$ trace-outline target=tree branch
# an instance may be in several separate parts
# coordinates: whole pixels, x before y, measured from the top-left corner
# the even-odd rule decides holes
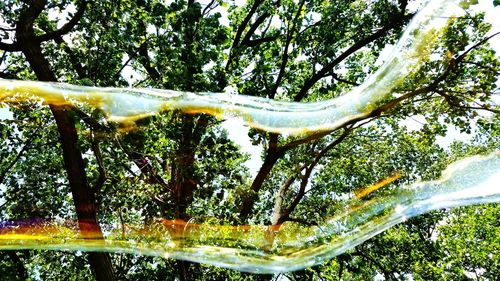
[[[332,149],[345,140],[345,139],[352,131],[352,127],[346,127],[348,128],[344,128],[344,130],[342,134],[336,139],[322,150],[316,155],[314,159],[312,164],[317,165],[323,156]]]
[[[211,2],[206,5],[202,12],[202,15],[203,17],[208,14],[214,9],[218,6],[218,3],[216,3],[216,0],[211,0]]]
[[[8,250],[7,251],[8,255],[14,264],[17,272],[17,276],[19,277],[19,280],[29,280],[28,277],[29,279],[28,273],[24,264],[20,257],[18,255],[16,251]]]
[[[306,168],[306,172],[305,173],[302,177],[298,192],[297,193],[294,199],[290,204],[286,210],[282,212],[280,217],[278,220],[278,224],[282,224],[285,220],[289,219],[290,214],[293,212],[304,196],[305,194],[305,189],[307,186],[310,177],[315,165],[311,164],[310,166]]]
[[[494,108],[489,108],[483,105],[476,103],[480,106],[468,106],[460,104],[460,100],[454,96],[447,94],[445,91],[441,90],[435,90],[433,91],[437,93],[442,97],[443,97],[449,106],[452,107],[466,109],[479,110],[483,110],[499,114],[500,110],[492,109]]]
[[[319,139],[335,131],[324,131],[326,132],[321,132],[315,133],[304,138],[295,140],[288,143],[280,147],[280,150],[288,150],[293,148],[299,145],[311,142],[312,141]]]
[[[95,118],[93,118],[81,110],[77,108],[74,108],[73,110],[76,116],[77,116],[93,130],[107,133],[113,132],[111,128],[98,122]]]
[[[451,59],[450,63],[443,73],[431,83],[427,86],[411,91],[394,99],[379,107],[375,109],[369,114],[349,121],[338,127],[341,128],[347,125],[351,125],[363,120],[379,116],[383,113],[388,111],[395,107],[403,101],[411,98],[420,94],[431,92],[442,93],[442,91],[438,90],[439,83],[440,83],[446,79],[450,73],[458,67],[459,63],[463,61],[467,55],[469,53],[474,49],[485,43],[490,39],[500,34],[500,31],[494,34],[483,39],[477,43],[472,46],[455,59]],[[497,112],[497,110],[484,108],[472,107],[467,107],[465,108],[488,110],[493,112]],[[287,145],[294,145],[295,143],[291,143]],[[301,144],[300,141],[296,143]]]
[[[87,72],[80,62],[79,58],[78,58],[72,50],[65,42],[62,36],[56,36],[53,38],[56,43],[63,46],[64,51],[68,54],[70,61],[73,67],[78,75],[79,79],[89,78],[88,77]]]
[[[105,167],[103,162],[102,155],[99,145],[99,144],[96,140],[93,132],[91,130],[91,147],[95,157],[97,161],[99,174],[98,178],[93,188],[95,192],[99,192],[106,181],[107,177],[107,175]]]
[[[299,188],[299,190],[294,199],[286,210],[282,212],[282,205],[285,194],[298,176],[294,175],[290,176],[284,184],[279,189],[275,204],[271,221],[273,225],[278,225],[289,219],[290,214],[294,211],[304,196],[305,194],[305,188],[306,188],[313,170],[320,160],[325,154],[343,141],[349,134],[352,130],[352,126],[348,128],[344,128],[344,132],[334,141],[327,146],[316,155],[313,160],[310,164],[305,164],[298,169],[297,173],[301,173],[305,168],[306,170],[305,174],[301,178],[301,182]]]
[[[56,39],[57,37],[61,37],[66,34],[68,33],[79,23],[85,12],[87,4],[88,4],[87,0],[81,0],[77,11],[71,20],[60,28],[60,29],[50,32],[44,34],[36,37],[36,40],[41,43],[47,41]]]
[[[389,31],[396,28],[406,20],[412,17],[414,15],[395,15],[393,20],[377,31],[370,35],[356,42],[336,58],[325,66],[311,77],[307,80],[301,88],[298,94],[295,96],[294,101],[301,101],[305,96],[311,87],[322,78],[326,77],[331,70],[349,56],[365,46],[371,43],[385,35]]]
[[[130,58],[134,58],[137,56],[139,57],[137,59],[142,66],[143,66],[146,71],[148,75],[154,82],[159,83],[161,82],[161,75],[157,69],[153,65],[149,56],[149,43],[150,38],[148,36],[146,26],[144,23],[140,23],[140,27],[142,32],[143,32],[144,40],[139,47],[135,52],[136,53],[127,52]]]
[[[247,45],[247,44],[251,39],[252,36],[260,25],[265,21],[265,19],[271,15],[269,12],[265,12],[257,18],[255,22],[252,25],[246,34],[241,43],[243,45]]]
[[[254,0],[253,4],[250,10],[242,22],[239,26],[236,32],[234,40],[230,50],[228,60],[226,64],[225,69],[226,73],[228,71],[233,59],[234,53],[234,49],[235,49],[239,46],[241,37],[244,31],[252,17],[255,13],[257,9],[263,2],[263,0]]]
[[[302,0],[299,5],[298,9],[293,20],[292,21],[292,27],[287,31],[287,35],[286,42],[284,47],[280,69],[278,76],[275,83],[274,84],[273,88],[269,94],[269,98],[273,99],[280,85],[285,73],[287,63],[289,58],[288,49],[292,40],[293,35],[296,31],[297,27],[297,22],[300,16],[303,7],[305,3],[305,0]]]
[[[429,87],[433,89],[436,89],[439,83],[445,80],[449,74],[451,72],[457,68],[459,64],[460,63],[464,60],[467,55],[473,50],[484,44],[492,38],[500,34],[500,32],[497,32],[485,38],[484,38],[477,43],[475,44],[465,51],[455,59],[451,59],[449,64],[445,70]]]
[[[278,225],[282,216],[282,208],[283,202],[285,195],[289,189],[289,188],[295,181],[297,176],[294,172],[281,186],[277,193],[273,210],[273,212],[271,216],[271,224],[274,225]]]
[[[67,106],[62,106],[50,105],[50,108],[56,122],[59,133],[65,169],[67,173],[73,199],[75,206],[78,223],[81,236],[85,239],[103,239],[102,229],[99,227],[97,216],[97,208],[95,200],[95,194],[89,187],[87,176],[85,172],[85,166],[78,143],[78,133],[75,124],[74,116],[71,113],[73,107]],[[22,47],[23,54],[39,80],[46,81],[57,82],[57,77],[50,67],[49,62],[43,54],[40,42],[35,35],[33,25],[35,20],[43,10],[47,2],[46,0],[33,0],[28,7],[21,12],[16,27],[16,39]],[[89,261],[97,280],[116,280],[116,277],[109,254],[98,252],[88,252]]]
[[[485,38],[471,47],[455,59],[451,61],[447,68],[441,75],[428,86],[411,91],[401,96],[390,101],[374,110],[368,115],[350,121],[339,127],[344,129],[346,125],[351,125],[366,119],[376,117],[393,108],[403,101],[418,95],[432,91],[442,94],[444,93],[436,89],[439,83],[445,80],[447,76],[451,73],[466,56],[469,53],[474,49],[488,41],[490,39],[500,34],[500,31],[494,34]],[[293,141],[280,147],[280,150],[287,150],[292,148],[301,144],[307,143],[315,139],[322,137],[332,132],[322,132],[317,134],[306,137],[306,138]],[[498,110],[491,109],[480,107],[469,107],[458,105],[460,107],[471,109],[476,109],[487,110],[498,114]]]
[[[6,57],[7,53],[7,51],[4,51],[0,60],[0,65],[3,64],[4,61]]]
[[[159,175],[155,172],[152,165],[150,164],[148,159],[142,154],[136,151],[130,151],[121,145],[118,139],[115,140],[116,143],[133,163],[140,169],[141,175],[145,176],[145,182],[149,184],[157,184],[161,186],[165,191],[171,192],[171,189],[166,181]],[[164,199],[154,198],[158,201],[164,203]],[[130,170],[128,171],[133,175],[136,175]]]
[[[360,84],[356,82],[354,82],[344,79],[340,77],[335,73],[332,73],[331,75],[333,79],[334,79],[340,82],[350,85],[355,86],[359,86]]]
[[[10,52],[18,52],[22,50],[21,45],[16,42],[12,43],[8,43],[0,42],[0,50],[2,50]]]
[[[128,59],[114,75],[113,74],[114,79],[118,79],[121,73],[124,69],[132,60],[134,57],[129,55],[129,58]]]
[[[23,39],[34,36],[34,32],[33,25],[35,20],[40,14],[43,10],[46,4],[47,4],[47,0],[33,0],[27,8],[22,11],[16,24],[16,38],[19,45],[24,45],[18,42]]]
[[[279,38],[276,36],[270,36],[266,37],[263,37],[256,39],[251,40],[243,42],[242,45],[244,45],[248,47],[255,47],[261,44],[271,42],[276,40]]]
[[[357,256],[359,256],[367,260],[373,264],[375,264],[382,272],[385,276],[386,279],[391,280],[397,280],[396,276],[391,272],[388,270],[380,263],[375,259],[374,259],[370,256],[360,251],[355,251],[357,252],[352,253],[352,255]]]
[[[278,159],[284,155],[285,151],[278,149],[278,134],[270,134],[268,145],[266,152],[266,156],[262,165],[254,179],[250,188],[251,193],[243,198],[242,204],[240,208],[239,216],[242,222],[246,221],[246,220],[251,213],[253,206],[255,202],[258,198],[258,193],[267,177],[276,163]]]

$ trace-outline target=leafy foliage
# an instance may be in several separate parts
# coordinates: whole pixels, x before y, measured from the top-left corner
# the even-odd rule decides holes
[[[437,48],[424,47],[419,54],[421,69],[405,79],[388,99],[366,119],[346,124],[334,132],[306,137],[282,136],[251,129],[248,135],[253,144],[262,147],[262,167],[252,176],[245,165],[249,158],[228,136],[227,130],[214,117],[167,112],[128,125],[109,123],[99,111],[83,106],[67,110],[78,137],[77,146],[88,182],[87,192],[94,197],[99,222],[104,232],[117,225],[147,225],[160,218],[231,224],[249,223],[314,225],[344,210],[349,194],[399,172],[403,177],[361,199],[367,200],[418,180],[436,179],[447,164],[462,157],[499,149],[499,109],[493,97],[498,91],[499,57],[487,44],[491,26],[484,22],[484,14],[469,12],[466,17],[449,19],[447,28],[436,34]],[[413,1],[328,1],[254,0],[238,6],[232,1],[170,1],[148,0],[97,1],[7,0],[0,3],[1,67],[0,77],[29,80],[40,79],[40,67],[44,66],[59,81],[82,85],[151,87],[199,92],[232,90],[240,94],[290,101],[319,101],[339,96],[360,83],[381,65],[377,58],[388,44],[393,44],[414,14],[407,6]],[[272,280],[284,275],[291,280],[368,280],[377,278],[419,280],[493,279],[499,275],[499,204],[433,212],[397,226],[329,262],[302,271],[271,276],[247,274],[216,267],[166,259],[120,254],[110,254],[114,278],[122,280]],[[78,205],[72,192],[61,129],[46,105],[27,102],[8,106],[13,115],[12,120],[0,120],[0,214],[2,222],[42,220],[75,220],[78,216]],[[2,279],[61,280],[99,279],[98,269],[93,266],[91,254],[77,252],[5,251],[0,254],[0,275]],[[43,7],[30,24],[35,40],[27,45],[19,43],[26,37],[18,27],[36,4]],[[452,128],[473,136],[472,140],[443,145],[438,142]],[[38,61],[29,56],[28,47],[41,47]],[[62,28],[72,19],[78,19],[68,30]],[[476,1],[463,1],[464,8]]]

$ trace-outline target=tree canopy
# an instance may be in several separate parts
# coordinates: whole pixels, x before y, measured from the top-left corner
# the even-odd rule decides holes
[[[461,3],[464,16],[448,18],[445,29],[434,32],[432,44],[421,44],[418,68],[400,81],[386,98],[374,105],[371,113],[327,132],[298,136],[280,134],[249,128],[247,138],[262,150],[260,169],[252,174],[245,164],[250,157],[229,135],[221,120],[209,115],[167,111],[127,125],[108,121],[102,112],[90,106],[48,105],[30,100],[15,103],[0,99],[0,106],[6,105],[12,117],[0,118],[0,230],[60,220],[79,230],[82,239],[102,240],[114,230],[126,231],[125,226],[155,226],[159,220],[165,223],[171,236],[183,235],[189,225],[211,224],[228,226],[267,225],[271,230],[284,225],[301,230],[318,224],[345,211],[350,200],[365,187],[379,186],[359,198],[361,206],[416,181],[438,179],[446,165],[470,155],[485,154],[499,150],[500,136],[498,96],[499,57],[488,43],[497,35],[483,13],[471,10],[476,1],[456,1]],[[306,102],[323,101],[340,96],[360,84],[382,65],[378,57],[394,44],[423,3],[409,0],[338,1],[298,0],[252,0],[247,2],[178,0],[170,1],[5,0],[0,3],[0,78],[62,82],[79,85],[107,87],[146,87],[196,92],[222,92],[231,90],[239,94],[284,101]],[[14,250],[0,251],[0,279],[9,280],[275,280],[354,280],[379,279],[399,280],[470,279],[493,280],[500,275],[500,204],[481,205],[438,210],[409,220],[324,263],[299,271],[269,275],[252,274],[179,260],[121,253],[68,251]],[[470,137],[447,144],[442,144],[451,129]],[[269,230],[270,243],[275,238]]]

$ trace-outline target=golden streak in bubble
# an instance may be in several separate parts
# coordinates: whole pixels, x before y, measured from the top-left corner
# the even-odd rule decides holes
[[[357,198],[360,199],[381,188],[393,182],[402,177],[402,174],[399,172],[397,172],[392,175],[373,184],[367,187],[360,189],[355,190],[354,193]]]
[[[33,234],[25,234],[12,233],[8,234],[0,234],[0,240],[14,240],[12,241],[21,240],[47,240],[52,238],[50,237],[45,235]]]

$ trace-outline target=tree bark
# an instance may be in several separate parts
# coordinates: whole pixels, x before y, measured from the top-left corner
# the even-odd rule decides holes
[[[21,259],[18,255],[16,251],[15,251],[7,250],[9,251],[5,251],[8,255],[9,257],[12,261],[14,265],[17,272],[17,276],[19,277],[19,280],[27,280],[29,276],[27,271],[22,260]]]
[[[171,178],[170,185],[175,203],[174,215],[176,219],[189,220],[190,216],[187,212],[187,208],[193,202],[193,193],[198,184],[194,174],[196,150],[206,129],[206,117],[202,115],[197,118],[190,115],[182,115],[180,119],[182,123],[180,139],[179,138],[178,148],[175,153],[171,169]],[[195,41],[196,26],[203,16],[199,10],[200,14],[187,19],[184,25],[183,31],[184,47],[181,53],[181,59],[186,65],[186,69],[183,81],[183,88],[187,91],[201,90],[195,88],[195,74],[202,71],[195,65],[196,57],[193,50],[193,45]],[[179,277],[181,281],[193,279],[194,268],[199,266],[187,261],[177,261]],[[198,12],[193,0],[188,0],[186,10],[192,10],[190,14],[194,15]]]
[[[187,213],[187,207],[192,203],[193,197],[193,193],[197,186],[197,180],[193,177],[195,160],[196,148],[199,144],[204,128],[199,128],[195,129],[194,122],[195,117],[187,115],[183,115],[181,119],[182,127],[181,137],[179,141],[179,148],[175,153],[171,169],[171,180],[169,184],[176,204],[174,212],[175,218],[187,221],[191,218]]]
[[[97,219],[97,209],[95,201],[95,195],[88,183],[83,160],[80,149],[77,144],[78,140],[78,136],[71,108],[66,106],[57,106],[51,105],[50,108],[56,121],[57,126],[60,136],[63,152],[63,157],[74,202],[81,236],[85,239],[103,239],[103,235]],[[31,67],[39,80],[56,82],[57,78],[51,69],[48,61],[43,54],[40,44],[35,35],[33,25],[34,21],[43,10],[46,4],[46,0],[35,0],[21,14],[16,27],[16,39],[18,44],[22,47],[22,51]],[[109,254],[98,252],[90,252],[88,255],[90,264],[98,281],[105,280],[116,280],[116,278]]]
[[[265,159],[250,188],[251,194],[244,197],[240,210],[239,217],[241,222],[245,222],[251,214],[253,207],[255,203],[258,199],[258,193],[262,187],[265,180],[268,176],[278,159],[284,156],[285,150],[279,149],[277,145],[278,141],[278,134],[271,134],[270,136],[269,145],[267,150]]]

